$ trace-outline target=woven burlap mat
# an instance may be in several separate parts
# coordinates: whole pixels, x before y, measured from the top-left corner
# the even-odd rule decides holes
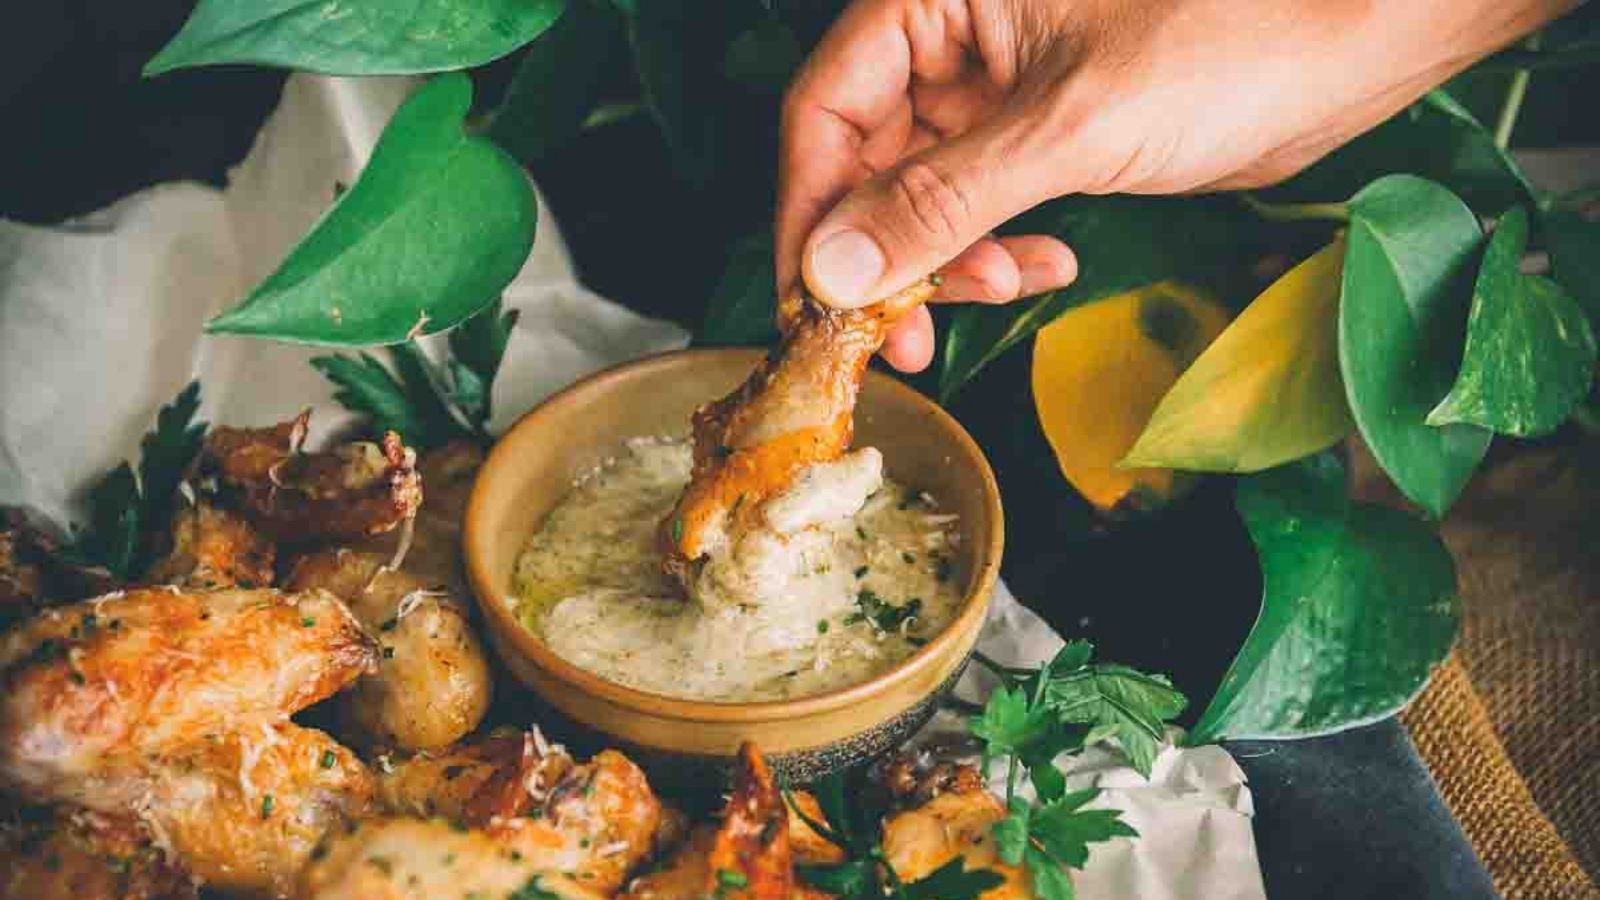
[[[1559,445],[1503,451],[1483,470],[1444,523],[1443,536],[1456,559],[1463,604],[1462,636],[1456,651],[1402,718],[1441,792],[1502,894],[1509,898],[1600,898],[1595,878],[1600,872],[1600,440],[1576,437]],[[1359,493],[1381,493],[1370,467],[1354,464]]]

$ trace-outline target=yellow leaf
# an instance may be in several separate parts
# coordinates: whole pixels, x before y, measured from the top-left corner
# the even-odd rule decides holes
[[[1134,502],[1165,501],[1174,492],[1175,476],[1170,470],[1117,468],[1117,463],[1135,442],[1161,397],[1173,386],[1181,372],[1227,324],[1227,310],[1183,285],[1163,282],[1072,309],[1038,332],[1033,357],[1032,386],[1039,420],[1063,473],[1075,489],[1099,509],[1108,510]]]
[[[1132,467],[1160,466],[1193,471],[1254,472],[1324,449],[1349,433],[1352,421],[1340,375],[1337,353],[1337,323],[1344,244],[1342,237],[1287,272],[1258,296],[1195,362],[1165,396],[1123,464]]]

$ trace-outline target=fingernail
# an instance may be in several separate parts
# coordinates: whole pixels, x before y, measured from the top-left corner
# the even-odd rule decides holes
[[[1034,264],[1034,266],[1021,266],[1022,281],[1021,296],[1033,295],[1048,290],[1055,290],[1071,280],[1070,275],[1061,271],[1061,267],[1044,264]]]
[[[938,294],[940,298],[953,301],[986,301],[994,299],[992,293],[984,282],[967,276],[951,275],[943,278]]]
[[[873,238],[858,230],[845,229],[828,236],[815,247],[809,257],[806,276],[807,285],[825,302],[837,307],[854,308],[865,305],[874,299],[869,293],[882,277],[885,267],[885,256]]]

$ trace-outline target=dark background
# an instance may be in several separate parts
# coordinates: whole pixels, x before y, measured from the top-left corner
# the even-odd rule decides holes
[[[1020,347],[989,368],[951,407],[992,457],[1007,505],[1008,548],[1005,576],[1015,592],[1067,635],[1094,639],[1104,657],[1171,674],[1199,712],[1255,617],[1261,588],[1253,549],[1232,510],[1230,484],[1214,478],[1162,513],[1113,524],[1097,518],[1061,478],[1037,422],[1028,388],[1028,350]],[[0,121],[7,123],[0,145],[0,215],[42,225],[89,212],[150,184],[186,178],[221,185],[226,168],[240,159],[280,92],[283,74],[239,66],[179,72],[145,82],[137,70],[183,22],[190,0],[148,0],[142,3],[80,1],[36,5],[0,32]],[[1493,897],[1484,872],[1436,795],[1402,728],[1390,722],[1327,738],[1289,743],[1240,742],[1229,747],[1249,775],[1257,808],[1256,835],[1272,897]],[[590,286],[637,309],[695,327],[722,266],[727,239],[760,227],[771,199],[764,191],[718,191],[677,178],[655,122],[640,116],[592,131],[531,165]],[[1593,69],[1538,75],[1518,132],[1526,143],[1600,142],[1600,119],[1570,115],[1596,82]],[[742,97],[738,130],[719,135],[719,169],[749,172],[752,184],[769,184],[775,127],[772,97]],[[493,101],[512,71],[515,59],[490,66],[477,76],[481,100]],[[1468,97],[1498,97],[1500,85],[1487,77],[1461,86]],[[602,90],[625,97],[637,88],[621,81]],[[813,30],[828,21],[824,8],[813,11]]]

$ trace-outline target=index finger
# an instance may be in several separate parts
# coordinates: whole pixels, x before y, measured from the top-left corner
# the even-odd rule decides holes
[[[911,49],[898,0],[868,0],[852,4],[819,43],[791,87],[784,104],[781,125],[775,241],[775,260],[779,291],[786,290],[799,276],[801,251],[812,228],[850,189],[870,177],[874,170],[862,152],[870,136],[892,122],[901,107],[906,107],[905,128],[910,128],[908,99],[911,75]]]

